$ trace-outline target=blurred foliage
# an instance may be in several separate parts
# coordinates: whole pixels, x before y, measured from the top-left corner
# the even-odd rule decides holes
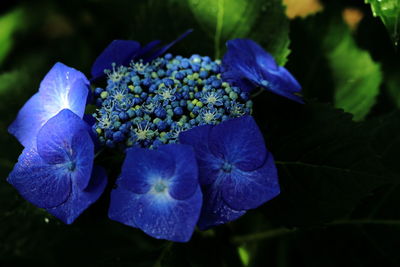
[[[264,45],[269,52],[273,54],[278,63],[282,65],[286,62],[286,58],[290,52],[288,49],[289,43],[288,32],[289,28],[289,24],[284,14],[281,0],[274,0],[270,1],[258,0],[251,1],[243,0],[187,0],[189,6],[199,24],[214,43],[215,58],[220,58],[224,49],[225,41],[236,38],[250,38]]]
[[[383,24],[373,16],[370,6],[361,1],[318,1],[324,9],[315,14],[289,20],[280,0],[167,0],[163,1],[149,0],[84,0],[58,1],[40,0],[9,4],[0,14],[0,175],[0,266],[26,265],[59,266],[83,265],[94,266],[297,266],[399,266],[400,228],[400,168],[398,163],[400,147],[400,57]],[[292,72],[302,85],[306,101],[304,106],[265,92],[255,98],[254,115],[277,162],[282,192],[278,197],[234,222],[203,232],[197,231],[189,243],[181,244],[152,239],[138,230],[124,226],[107,218],[107,210],[112,182],[119,173],[121,154],[99,159],[108,170],[110,186],[99,201],[86,211],[74,224],[67,226],[22,199],[5,180],[23,148],[7,131],[7,126],[12,122],[21,106],[37,91],[41,80],[55,62],[60,61],[87,74],[96,56],[114,39],[134,39],[144,43],[157,39],[169,42],[188,28],[194,28],[193,33],[170,51],[187,56],[193,53],[222,57],[227,39],[244,37],[256,40]],[[392,35],[398,24],[386,10],[377,8],[383,1],[369,1]],[[350,8],[358,11],[356,26],[347,26],[341,14]]]
[[[1,17],[0,18],[0,45],[1,43],[0,50],[0,65],[12,47],[14,34],[21,28],[25,25],[24,19],[24,15],[22,9],[16,9]]]
[[[338,22],[333,25],[331,30],[327,32],[325,44],[327,56],[332,73],[333,80],[335,84],[335,97],[334,102],[336,107],[341,108],[348,112],[353,114],[355,120],[361,120],[367,115],[372,107],[376,102],[376,98],[379,93],[379,89],[382,79],[382,75],[380,65],[374,62],[368,52],[358,48],[352,36],[349,28],[342,23]],[[336,40],[339,35],[341,40]]]

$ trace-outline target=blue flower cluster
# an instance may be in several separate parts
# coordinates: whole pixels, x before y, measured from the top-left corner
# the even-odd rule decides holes
[[[94,131],[98,134],[100,143],[111,147],[119,146],[123,148],[134,146],[138,147],[155,148],[163,144],[174,143],[178,141],[179,133],[197,126],[207,124],[215,124],[251,113],[252,103],[249,99],[249,93],[243,92],[237,87],[231,87],[228,83],[221,81],[221,61],[213,61],[208,57],[193,55],[189,58],[178,56],[174,57],[170,54],[166,54],[163,58],[158,58],[146,64],[142,60],[136,61],[131,61],[128,67],[113,65],[113,70],[105,70],[108,77],[106,89],[96,88],[94,92],[98,109],[94,115],[97,120],[93,127]]]
[[[9,130],[25,147],[17,163],[8,178],[8,182],[15,187],[24,198],[68,224],[72,223],[78,216],[101,196],[107,184],[105,169],[95,165],[94,161],[102,146],[122,148],[125,154],[121,172],[111,193],[108,218],[139,229],[153,237],[184,243],[189,240],[196,226],[202,230],[235,220],[245,214],[247,210],[254,209],[278,195],[280,191],[277,172],[272,154],[266,148],[263,137],[254,119],[250,116],[252,108],[250,94],[255,88],[260,87],[301,103],[300,86],[285,68],[278,66],[269,54],[251,40],[237,39],[228,42],[228,51],[221,62],[196,55],[186,58],[164,53],[173,45],[187,35],[190,30],[171,43],[160,47],[160,41],[154,41],[142,47],[137,41],[114,40],[93,63],[91,82],[81,72],[57,62],[42,81],[39,91],[23,106]],[[84,114],[87,103],[93,99],[98,108],[94,114]],[[104,79],[108,83],[103,87],[98,86]],[[89,94],[90,84],[94,90]]]

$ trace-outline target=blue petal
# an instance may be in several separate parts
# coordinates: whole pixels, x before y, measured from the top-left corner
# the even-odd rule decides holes
[[[125,188],[135,193],[142,194],[148,192],[153,184],[159,179],[169,179],[173,176],[175,169],[175,162],[173,158],[165,152],[147,149],[137,148],[132,148],[127,151],[125,160],[123,164],[121,176],[119,179],[119,183]]]
[[[174,199],[182,200],[186,199],[194,194],[197,189],[199,185],[198,176],[198,171],[196,159],[192,147],[190,146],[179,144],[172,144],[160,146],[158,150],[164,152],[174,158],[176,166],[175,168],[175,172],[171,180],[171,183],[169,187],[169,192]]]
[[[210,151],[217,157],[223,159],[228,163],[234,165],[238,168],[244,171],[250,171],[259,168],[265,161],[267,152],[265,146],[263,137],[254,119],[250,116],[244,116],[237,118],[228,120],[212,128],[209,137],[209,143]]]
[[[205,125],[203,126],[198,126],[186,131],[180,133],[179,138],[180,143],[185,144],[191,145],[195,151],[195,155],[197,160],[199,172],[199,180],[201,185],[206,185],[210,184],[214,182],[220,170],[220,166],[223,162],[213,154],[210,151],[208,143],[209,135],[212,125]]]
[[[55,208],[47,209],[47,211],[67,224],[73,223],[76,218],[85,210],[99,198],[103,192],[106,186],[107,182],[107,177],[105,172],[103,168],[95,166],[88,186],[83,192],[76,184],[73,184],[71,194],[67,201],[60,205]]]
[[[90,178],[94,157],[94,145],[88,132],[89,128],[85,122],[68,109],[64,109],[46,123],[41,129],[38,134],[37,141],[37,149],[39,154],[43,160],[50,164],[58,164],[69,163],[74,165],[71,174],[72,179],[76,180],[77,185],[82,189],[86,188]]]
[[[52,114],[50,117],[55,116],[61,109],[69,109],[82,118],[86,107],[86,101],[87,99],[89,82],[83,73],[80,72],[63,64],[58,62],[53,67],[41,82],[39,92],[42,98],[42,104],[46,106],[45,109]]]
[[[273,70],[279,68],[275,61],[272,55],[267,52],[255,42],[251,40],[247,39],[234,39],[228,41],[226,45],[228,50],[223,59],[224,63],[228,64],[228,66],[237,65],[241,68],[241,71],[245,72],[247,71],[250,76],[258,66],[267,69]]]
[[[188,30],[176,39],[170,43],[166,45],[152,53],[150,57],[145,58],[145,62],[149,62],[158,57],[162,55],[173,46],[177,43],[183,39],[193,31],[194,30],[190,29]]]
[[[73,153],[73,158],[75,161],[75,168],[72,174],[73,181],[77,184],[80,189],[86,189],[89,183],[94,160],[94,145],[89,134],[85,131],[82,131],[75,134],[72,140],[71,146],[71,150]]]
[[[115,40],[111,42],[97,58],[94,63],[91,70],[92,79],[97,79],[105,75],[104,70],[108,69],[112,69],[112,63],[116,63],[117,66],[122,65],[127,65],[140,49],[140,43],[135,41],[127,40]]]
[[[223,66],[222,79],[229,82],[247,92],[250,92],[256,88],[259,84],[252,81],[262,80],[262,73],[259,68],[274,69],[279,69],[273,57],[262,49],[259,45],[252,41],[247,39],[235,39],[227,42],[227,51],[222,60]]]
[[[222,196],[226,203],[232,208],[236,210],[243,210],[254,209],[278,195],[280,191],[278,181],[277,171],[275,165],[272,155],[269,155],[266,161],[262,167],[256,170],[247,172],[234,168],[230,174],[224,177],[220,184],[222,192]]]
[[[51,208],[59,205],[66,201],[70,194],[71,190],[71,175],[67,167],[61,164],[51,165],[45,162],[39,155],[34,147],[24,149],[18,160],[18,162],[14,167],[7,180],[11,184],[16,188],[23,197],[35,205],[42,208]]]
[[[294,77],[283,67],[278,66],[272,56],[261,48],[258,44],[251,40],[245,39],[236,39],[227,42],[228,50],[223,59],[223,71],[222,76],[224,80],[237,86],[245,91],[250,92],[256,88],[257,86],[262,87],[272,92],[298,102],[303,103],[302,98],[297,94],[301,91],[301,87]]]
[[[146,58],[146,54],[147,56],[151,56],[151,52],[162,42],[159,40],[154,40],[147,44],[138,51],[138,52],[133,59],[134,60],[138,60],[142,58]]]
[[[170,197],[168,194],[160,196],[152,194],[136,194],[119,187],[112,191],[110,208],[108,216],[112,219],[131,226],[139,228],[152,237],[159,239],[165,239],[177,242],[187,242],[191,237],[200,213],[202,200],[202,196],[199,186],[191,197],[185,200],[176,200]]]
[[[43,125],[51,116],[51,114],[47,113],[42,103],[39,93],[37,93],[29,99],[21,109],[18,114],[16,120],[10,125],[8,129],[9,133],[13,134],[20,142],[24,147],[31,146],[36,144],[36,135],[39,130]]]
[[[137,225],[135,224],[134,215],[138,211],[134,210],[136,203],[137,199],[142,195],[140,194],[136,194],[131,191],[124,188],[123,186],[117,185],[116,189],[112,190],[111,195],[110,204],[108,213],[108,217],[113,220],[117,221],[129,226],[137,228]]]
[[[62,163],[69,159],[71,153],[66,153],[71,150],[72,137],[81,131],[88,131],[89,128],[84,121],[68,109],[64,109],[55,116],[49,119],[47,123],[42,127],[38,133],[37,140],[37,144],[38,152],[45,161],[50,164],[55,164]]]
[[[200,230],[205,230],[214,226],[224,224],[231,221],[236,220],[247,212],[244,210],[233,210],[230,206],[226,204],[222,197],[221,192],[216,185],[211,185],[203,188],[203,205],[200,217],[198,222],[198,226]]]
[[[39,93],[35,94],[22,108],[19,112],[15,121],[10,126],[8,130],[12,134],[26,147],[32,145],[36,145],[36,136],[39,130],[50,118],[54,116],[63,109],[69,109],[82,118],[84,113],[88,91],[88,82],[85,76],[80,72],[61,63],[56,63],[42,81],[40,86]]]
[[[292,100],[300,103],[304,103],[303,98],[297,94],[301,91],[301,86],[293,76],[288,72],[286,68],[280,66],[277,71],[273,71],[265,72],[264,76],[266,81],[268,81],[267,85],[263,85],[261,81],[260,86],[265,88],[270,91],[282,96],[286,97]]]

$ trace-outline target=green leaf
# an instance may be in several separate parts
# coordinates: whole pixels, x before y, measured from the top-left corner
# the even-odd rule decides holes
[[[399,37],[400,23],[400,0],[365,0],[365,2],[370,4],[373,12],[374,16],[379,16],[385,25],[395,45],[397,46],[400,36]]]
[[[325,41],[327,56],[332,71],[332,75],[335,86],[334,97],[334,103],[337,108],[341,108],[354,115],[354,120],[358,121],[364,119],[376,102],[376,99],[379,93],[379,88],[382,81],[381,65],[373,61],[370,55],[367,51],[358,48],[349,29],[342,24],[338,23],[332,26],[332,30],[328,33]],[[340,40],[334,46],[336,40]]]
[[[16,9],[0,17],[0,66],[11,49],[13,44],[13,34],[24,25],[24,18],[22,9]]]
[[[238,38],[250,38],[262,44],[266,50],[273,54],[278,63],[282,64],[286,63],[287,57],[290,53],[288,31],[289,33],[289,23],[284,13],[284,9],[280,0],[272,0],[268,1],[256,0],[251,1],[243,0],[187,0],[181,2],[186,2],[198,23],[207,35],[209,41],[214,42],[214,48],[215,58],[220,58],[224,50],[225,42],[231,39]]]

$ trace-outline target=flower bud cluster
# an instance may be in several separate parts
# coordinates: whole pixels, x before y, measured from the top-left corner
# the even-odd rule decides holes
[[[97,120],[92,129],[97,133],[100,143],[109,147],[119,147],[124,148],[133,146],[140,147],[155,148],[162,144],[175,143],[180,132],[190,129],[196,126],[208,124],[217,124],[228,119],[250,114],[252,110],[252,103],[247,92],[242,92],[239,88],[222,81],[221,76],[221,62],[217,60],[213,61],[208,57],[193,55],[189,58],[179,56],[173,57],[170,53],[147,64],[142,61],[131,62],[129,67],[112,65],[112,70],[106,70],[107,78],[107,88],[96,88],[94,93],[97,109],[93,115]]]

